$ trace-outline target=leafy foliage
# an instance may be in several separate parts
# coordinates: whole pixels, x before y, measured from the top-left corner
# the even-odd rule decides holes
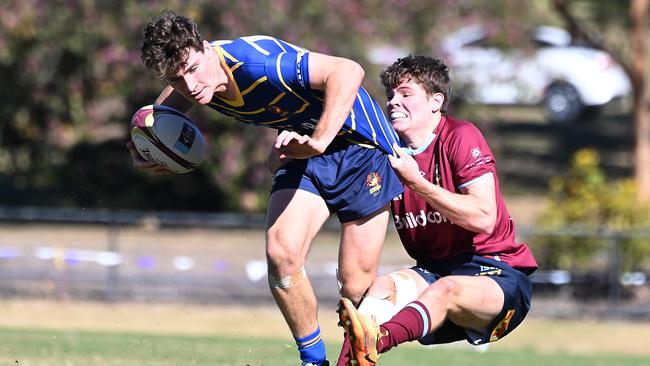
[[[207,39],[224,39],[251,34],[269,34],[317,51],[356,59],[366,68],[366,87],[381,101],[384,93],[380,86],[378,75],[383,66],[367,63],[366,56],[369,49],[385,44],[399,45],[409,52],[428,54],[446,33],[486,14],[484,21],[499,23],[495,14],[536,11],[539,5],[523,6],[528,1],[512,0],[497,3],[472,0],[448,0],[433,2],[413,0],[327,0],[285,0],[263,1],[246,0],[146,1],[80,1],[10,0],[4,2],[0,18],[0,159],[0,197],[5,205],[56,205],[150,209],[229,210],[264,211],[270,180],[263,165],[275,132],[270,130],[249,128],[201,107],[191,114],[209,139],[211,156],[200,170],[187,176],[155,178],[134,172],[124,145],[128,139],[128,123],[133,112],[154,100],[163,86],[139,61],[140,28],[163,9],[173,9],[194,18]]]
[[[612,182],[608,182],[599,164],[600,159],[596,150],[583,148],[574,155],[570,171],[564,176],[555,177],[551,180],[548,204],[540,218],[540,227],[550,230],[563,230],[567,227],[573,228],[576,232],[551,237],[545,236],[537,238],[534,243],[546,267],[568,269],[583,266],[594,265],[598,254],[608,253],[611,242],[601,238],[596,238],[596,233],[613,235],[615,239],[619,239],[624,269],[639,269],[650,256],[650,238],[641,236],[630,235],[637,231],[650,230],[650,206],[639,204],[636,193],[637,188],[635,182],[629,178]],[[595,234],[575,236],[578,231]]]

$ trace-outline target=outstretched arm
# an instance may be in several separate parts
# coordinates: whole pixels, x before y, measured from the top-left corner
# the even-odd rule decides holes
[[[357,63],[348,59],[315,53],[310,53],[309,68],[310,86],[315,89],[324,91],[325,96],[323,112],[311,138],[320,142],[327,146],[339,132],[349,114],[364,76],[364,69]]]
[[[316,155],[322,154],[339,132],[350,112],[365,73],[362,67],[357,63],[348,59],[311,52],[309,56],[309,72],[310,88],[324,92],[324,105],[322,114],[311,136],[303,135],[288,131],[283,131],[276,140],[275,148],[279,149],[280,155],[292,158],[306,158]]]
[[[194,104],[179,92],[175,90],[175,89],[168,85],[161,93],[157,99],[156,98],[155,104],[159,104],[171,107],[181,112],[186,113],[192,108]]]

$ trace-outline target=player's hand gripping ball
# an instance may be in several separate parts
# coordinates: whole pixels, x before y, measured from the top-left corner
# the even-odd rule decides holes
[[[139,154],[147,161],[153,161],[165,167],[174,173],[187,173],[197,168],[205,160],[207,149],[205,140],[199,129],[195,125],[185,114],[173,108],[161,105],[149,105],[139,109],[133,116],[131,122],[131,138]]]

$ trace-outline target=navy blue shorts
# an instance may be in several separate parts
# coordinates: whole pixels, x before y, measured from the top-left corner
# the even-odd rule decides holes
[[[272,192],[283,189],[302,189],[321,196],[332,213],[336,212],[340,222],[349,222],[369,216],[388,204],[392,199],[403,192],[403,187],[398,177],[390,165],[387,154],[379,149],[371,149],[351,143],[343,143],[330,146],[324,154],[307,159],[297,159],[289,162],[277,170],[273,179]]]
[[[430,284],[442,277],[453,275],[488,276],[497,282],[505,294],[504,305],[500,313],[491,324],[481,332],[478,332],[460,327],[449,320],[445,320],[441,326],[431,334],[424,337],[418,341],[426,345],[448,343],[461,340],[467,340],[470,344],[478,345],[498,340],[508,334],[522,322],[529,310],[532,294],[532,286],[529,277],[525,274],[511,267],[506,263],[478,256],[467,255],[457,257],[450,261],[421,264],[412,268]]]

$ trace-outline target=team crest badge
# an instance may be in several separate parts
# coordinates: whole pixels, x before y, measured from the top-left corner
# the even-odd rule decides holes
[[[369,189],[369,193],[374,196],[377,196],[382,187],[381,185],[381,181],[382,179],[378,172],[374,172],[370,174],[369,174],[366,179],[366,185]]]
[[[285,111],[275,104],[271,105],[268,105],[264,107],[265,110],[271,113],[284,116],[288,114],[289,113]]]
[[[515,313],[515,309],[509,309],[505,315],[499,323],[493,330],[490,337],[490,342],[494,342],[501,338],[507,330],[510,322],[512,318]]]
[[[476,147],[471,150],[472,156],[476,159],[477,159],[481,156],[481,152],[479,148],[477,147]]]

